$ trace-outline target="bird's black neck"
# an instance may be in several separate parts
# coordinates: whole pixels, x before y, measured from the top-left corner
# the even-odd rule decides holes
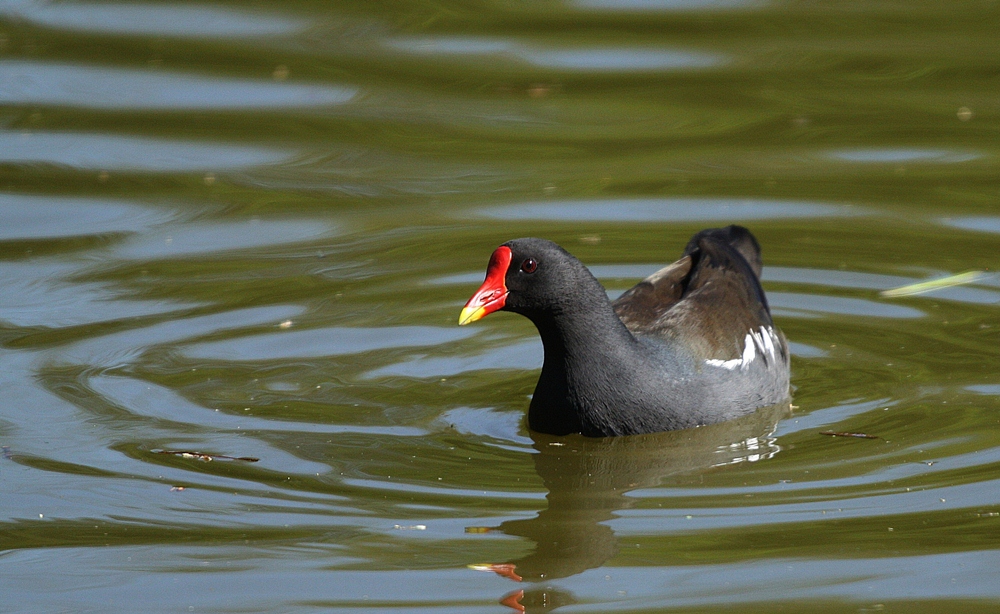
[[[638,343],[614,312],[604,288],[594,279],[593,286],[580,288],[582,294],[558,310],[529,315],[539,332],[544,348],[544,363],[528,412],[529,427],[537,431],[559,435],[590,430],[587,410],[594,399],[602,398],[601,389],[609,390],[609,378],[627,377],[629,360],[627,356],[636,351]]]

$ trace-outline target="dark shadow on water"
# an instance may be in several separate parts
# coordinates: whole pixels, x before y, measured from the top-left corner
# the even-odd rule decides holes
[[[614,517],[616,512],[631,507],[636,500],[625,495],[632,490],[660,486],[666,478],[719,466],[766,459],[780,451],[771,436],[779,420],[788,415],[790,407],[786,404],[765,408],[735,421],[688,430],[618,438],[552,437],[532,432],[535,468],[547,489],[547,506],[535,518],[505,521],[496,530],[510,536],[525,538],[535,543],[533,551],[519,559],[491,566],[492,570],[510,579],[536,584],[508,594],[500,601],[516,610],[542,611],[575,602],[572,595],[543,583],[572,576],[602,566],[618,552],[618,540],[611,527],[604,523]]]

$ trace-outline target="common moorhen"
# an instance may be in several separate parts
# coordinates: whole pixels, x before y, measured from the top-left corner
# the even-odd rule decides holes
[[[532,237],[509,241],[493,251],[484,283],[464,307],[458,324],[471,323],[497,310],[513,311],[529,318],[539,331],[544,347],[544,364],[528,410],[528,428],[557,436],[577,432],[590,436],[624,435],[681,429],[729,420],[763,407],[787,401],[789,394],[789,353],[784,335],[774,326],[760,279],[761,263],[759,243],[747,229],[734,225],[719,229],[705,229],[692,237],[679,260],[659,270],[611,302],[601,284],[580,261],[553,242]]]

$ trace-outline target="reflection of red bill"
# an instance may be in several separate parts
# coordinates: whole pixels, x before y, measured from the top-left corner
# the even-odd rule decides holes
[[[524,590],[519,590],[513,592],[501,599],[499,603],[508,607],[516,611],[517,612],[524,613],[526,610],[525,606],[520,603],[524,596]]]
[[[491,571],[501,576],[518,582],[522,581],[522,577],[515,572],[515,565],[510,563],[506,563],[504,564],[472,564],[467,566],[471,569],[479,571]]]

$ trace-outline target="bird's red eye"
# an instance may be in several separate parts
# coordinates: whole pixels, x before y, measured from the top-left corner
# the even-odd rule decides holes
[[[522,272],[530,274],[534,272],[537,268],[537,263],[533,258],[528,258],[522,262],[520,269]]]

